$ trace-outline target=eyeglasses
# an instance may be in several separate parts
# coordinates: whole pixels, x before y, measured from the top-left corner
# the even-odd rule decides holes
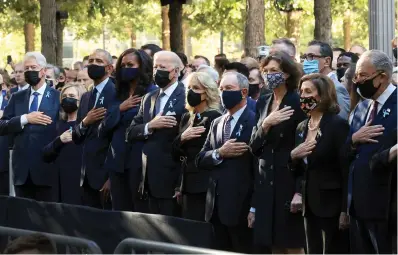
[[[323,56],[310,53],[309,54],[305,54],[301,56],[302,59],[306,59],[307,61],[311,61],[315,59],[313,58],[326,58]]]

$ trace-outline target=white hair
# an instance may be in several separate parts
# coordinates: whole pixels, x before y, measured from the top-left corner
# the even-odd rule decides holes
[[[47,64],[46,58],[39,52],[27,52],[25,55],[24,61],[28,60],[26,59],[34,58],[40,67],[45,68],[46,68]]]
[[[101,53],[104,54],[108,63],[108,64],[112,64],[113,62],[112,56],[108,51],[101,49],[97,49],[93,52],[97,53]]]
[[[200,65],[197,69],[197,72],[202,72],[206,73],[216,82],[218,81],[219,77],[219,75],[217,71],[213,68],[212,67],[205,64]]]
[[[383,52],[384,51],[376,50],[368,50],[362,54],[360,58],[361,60],[362,61],[367,58],[369,59],[370,63],[374,66],[377,71],[380,71],[386,73],[388,78],[390,80],[392,76],[393,66],[392,62],[388,55]]]
[[[233,71],[229,71],[225,73],[224,73],[222,77],[224,78],[225,77],[229,75],[233,75],[235,76],[240,89],[249,88],[249,82],[246,76],[240,73]]]

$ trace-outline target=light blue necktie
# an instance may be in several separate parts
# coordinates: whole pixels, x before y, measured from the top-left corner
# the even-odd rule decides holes
[[[37,111],[38,109],[38,96],[41,94],[37,92],[34,92],[33,95],[34,97],[32,102],[30,106],[29,113],[32,112]]]

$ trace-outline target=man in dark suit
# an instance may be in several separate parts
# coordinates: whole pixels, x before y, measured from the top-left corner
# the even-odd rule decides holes
[[[197,166],[201,169],[211,169],[211,175],[210,185],[207,193],[205,221],[210,221],[213,225],[215,233],[215,248],[225,250],[244,253],[249,253],[251,244],[251,231],[247,225],[246,216],[249,206],[253,183],[253,171],[252,169],[253,157],[248,149],[248,145],[255,122],[255,114],[248,107],[246,101],[248,95],[249,83],[247,78],[242,74],[235,72],[229,72],[223,75],[220,85],[220,89],[222,92],[222,102],[227,111],[224,115],[214,120],[210,128],[209,134],[201,152],[197,156]]]
[[[372,171],[370,167],[370,161],[372,157],[387,140],[392,138],[389,134],[396,129],[397,117],[397,88],[391,84],[392,64],[388,56],[383,52],[376,50],[372,50],[363,53],[357,64],[355,82],[362,96],[369,99],[358,104],[354,111],[346,146],[348,158],[351,163],[350,167],[348,187],[348,209],[351,216],[351,253],[392,253],[391,234],[393,232],[389,223],[391,206],[395,204],[391,196],[392,189],[396,189],[396,178],[393,179],[390,171]]]
[[[131,125],[127,130],[127,139],[130,143],[136,140],[144,140],[145,142],[142,153],[142,177],[140,189],[143,195],[147,190],[149,197],[149,207],[150,213],[166,215],[175,215],[175,199],[173,201],[174,191],[177,184],[180,171],[180,165],[173,160],[171,153],[173,140],[178,134],[178,127],[182,114],[186,112],[185,105],[185,89],[183,84],[177,81],[182,67],[182,62],[175,53],[167,51],[161,51],[154,54],[154,81],[160,88],[145,95],[142,101],[139,112],[132,121]]]
[[[18,86],[10,89],[10,94],[12,94],[21,90],[23,90],[29,88],[29,84],[25,81],[24,72],[24,67],[23,63],[17,63],[14,67],[15,80]]]
[[[9,194],[9,137],[7,136],[1,136],[0,139],[0,195],[4,195],[8,196]],[[8,103],[8,101],[6,97],[6,93],[1,93],[0,96],[0,115],[2,115],[5,107]],[[4,82],[4,78],[0,73],[0,85],[3,86]]]
[[[103,136],[98,136],[98,129],[101,121],[104,117],[109,106],[111,106],[115,100],[115,88],[114,83],[108,78],[113,71],[112,57],[108,51],[97,49],[94,53],[89,56],[88,74],[94,82],[94,87],[92,91],[87,92],[82,96],[77,116],[76,126],[72,134],[73,140],[75,144],[83,144],[83,157],[81,179],[80,184],[82,187],[82,204],[97,208],[103,208],[108,209],[110,199],[109,195],[110,191],[110,185],[108,173],[103,167],[109,147],[111,137]]]
[[[46,85],[45,80],[45,74],[46,60],[44,56],[37,52],[28,52],[25,57],[24,66],[26,81],[31,84],[31,88],[14,93],[4,111],[2,121],[6,126],[1,129],[1,135],[12,135],[14,140],[12,159],[12,165],[14,173],[14,183],[17,196],[30,198],[43,201],[53,201],[55,198],[52,189],[55,179],[50,164],[47,164],[42,160],[41,153],[42,148],[54,139],[56,135],[55,121],[59,118],[59,92]]]

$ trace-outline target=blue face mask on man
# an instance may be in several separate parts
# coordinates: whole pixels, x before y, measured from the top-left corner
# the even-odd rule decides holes
[[[319,60],[313,59],[315,60],[304,60],[303,67],[304,73],[306,74],[319,73]]]

